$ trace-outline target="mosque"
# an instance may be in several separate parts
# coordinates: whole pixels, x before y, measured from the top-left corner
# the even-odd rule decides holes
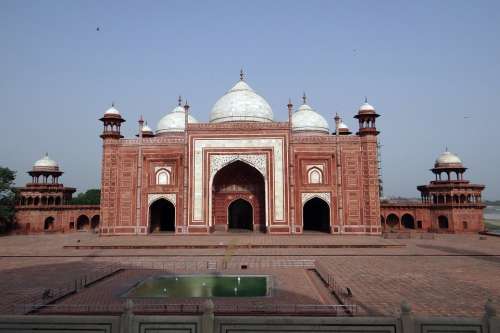
[[[141,118],[138,127],[138,136],[124,139],[120,130],[125,120],[114,105],[103,113],[101,184],[101,206],[67,205],[75,189],[65,187],[57,181],[61,173],[57,163],[47,156],[36,162],[31,171],[32,182],[21,188],[16,217],[20,229],[26,232],[96,230],[102,235],[143,235],[160,232],[180,234],[203,234],[247,231],[274,234],[299,234],[310,231],[338,234],[380,235],[384,230],[399,231],[403,230],[453,232],[477,232],[483,230],[481,192],[485,186],[471,184],[462,177],[466,169],[458,157],[447,151],[438,157],[432,170],[436,178],[427,185],[417,187],[421,194],[421,201],[396,202],[380,200],[378,146],[377,111],[365,100],[354,117],[358,122],[358,130],[354,135],[339,116],[335,116],[335,128],[331,132],[327,120],[309,105],[304,94],[301,106],[288,105],[288,120],[284,122],[275,121],[272,109],[265,99],[251,88],[241,72],[240,80],[214,103],[208,124],[199,122],[189,113],[189,105],[179,100],[177,106],[159,121],[154,132]]]

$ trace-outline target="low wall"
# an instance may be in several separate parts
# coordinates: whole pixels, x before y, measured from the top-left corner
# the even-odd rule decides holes
[[[170,316],[158,315],[150,316],[134,314],[134,307],[132,302],[128,301],[125,306],[123,314],[115,316],[92,316],[86,315],[70,316],[34,315],[24,316],[0,316],[0,332],[18,333],[25,332],[59,332],[113,333],[182,332],[188,333],[289,332],[299,333],[314,332],[350,332],[395,333],[435,333],[439,332],[470,333],[495,333],[500,332],[500,321],[490,301],[486,303],[484,316],[480,318],[422,317],[414,316],[409,305],[404,302],[401,307],[400,315],[396,317],[341,317],[285,316],[215,316],[213,302],[207,301],[203,306],[203,311],[201,315]]]

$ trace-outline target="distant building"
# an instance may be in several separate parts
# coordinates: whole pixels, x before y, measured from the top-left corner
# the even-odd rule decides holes
[[[104,125],[102,134],[103,148],[100,207],[66,206],[74,190],[56,182],[61,173],[56,164],[47,157],[37,162],[32,170],[33,182],[20,189],[21,195],[17,216],[18,222],[25,231],[72,230],[98,228],[102,235],[143,235],[161,231],[179,234],[207,234],[220,231],[243,230],[276,234],[299,234],[309,230],[335,234],[353,234],[380,235],[385,228],[393,230],[414,229],[433,231],[482,231],[481,185],[472,185],[463,179],[464,168],[456,156],[446,152],[439,158],[433,170],[437,178],[427,186],[421,186],[422,201],[407,203],[382,202],[382,209],[379,197],[378,154],[376,120],[379,116],[374,107],[365,101],[354,116],[359,125],[357,133],[353,135],[339,116],[335,116],[335,128],[332,133],[325,118],[308,104],[305,94],[301,105],[296,109],[288,102],[288,122],[275,121],[270,105],[248,85],[241,74],[240,80],[213,105],[208,123],[200,123],[189,114],[189,105],[182,106],[180,97],[177,106],[160,120],[154,132],[140,117],[137,138],[123,138],[120,129],[125,120],[113,104],[100,119]],[[448,175],[447,180],[441,180],[442,173]],[[458,180],[450,180],[454,172]]]
[[[421,201],[416,202],[406,201],[381,201],[381,223],[385,230],[410,230],[414,229],[441,232],[478,232],[484,230],[483,217],[483,210],[485,206],[482,202],[481,194],[485,186],[471,183],[462,176],[466,170],[458,156],[446,150],[436,160],[434,166],[431,170],[435,176],[435,180],[426,185],[416,187],[421,193]]]
[[[22,232],[32,233],[35,232],[67,232],[77,230],[84,230],[97,229],[99,225],[99,205],[71,205],[72,194],[75,192],[75,188],[67,187],[59,183],[59,178],[63,173],[59,168],[58,163],[53,160],[46,154],[43,158],[35,162],[32,168],[28,173],[32,178],[32,181],[23,187],[18,188],[19,195],[16,207],[16,212],[15,219]]]

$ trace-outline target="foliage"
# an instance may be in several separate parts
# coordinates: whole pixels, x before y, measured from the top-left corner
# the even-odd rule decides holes
[[[90,189],[85,192],[80,193],[74,198],[72,198],[70,204],[91,205],[96,205],[100,204],[100,190],[98,189]]]
[[[5,167],[0,167],[0,233],[12,227],[14,220],[15,210],[16,190],[14,187],[15,175],[15,171],[9,169]]]

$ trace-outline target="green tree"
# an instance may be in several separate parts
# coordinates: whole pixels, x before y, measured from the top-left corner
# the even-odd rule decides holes
[[[76,197],[71,199],[71,204],[90,205],[96,205],[100,204],[100,190],[98,189],[90,189],[85,192],[79,193]]]
[[[3,232],[12,227],[14,220],[15,210],[16,190],[14,187],[15,175],[15,171],[8,169],[10,168],[0,167],[0,232]]]

